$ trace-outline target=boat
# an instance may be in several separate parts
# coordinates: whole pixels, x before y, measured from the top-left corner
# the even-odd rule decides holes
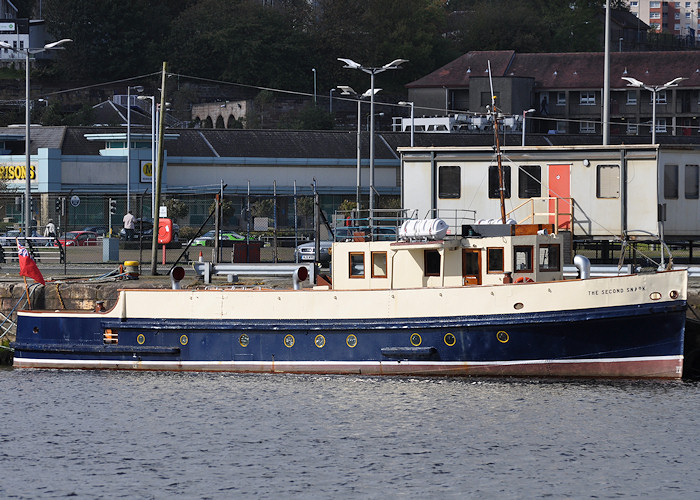
[[[586,257],[574,257],[580,276],[575,279],[563,279],[565,237],[551,224],[470,223],[455,230],[440,218],[403,220],[394,242],[355,232],[351,240],[333,242],[330,276],[309,277],[303,264],[293,274],[303,285],[284,289],[204,285],[192,288],[179,288],[185,272],[180,266],[172,270],[173,289],[121,289],[112,307],[96,311],[61,311],[27,310],[18,313],[14,366],[20,368],[104,369],[428,376],[515,376],[680,378],[683,371],[683,346],[687,292],[687,271],[667,270],[591,279]]]

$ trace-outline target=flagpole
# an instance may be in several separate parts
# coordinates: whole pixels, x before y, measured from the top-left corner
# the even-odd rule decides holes
[[[25,290],[27,295],[28,308],[32,310],[30,298],[27,281],[26,276],[23,276],[25,286]]]

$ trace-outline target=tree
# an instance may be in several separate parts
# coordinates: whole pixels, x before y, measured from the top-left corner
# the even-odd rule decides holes
[[[189,212],[189,205],[179,199],[174,198],[170,198],[165,201],[165,205],[167,209],[168,216],[176,222],[177,220],[187,216]]]

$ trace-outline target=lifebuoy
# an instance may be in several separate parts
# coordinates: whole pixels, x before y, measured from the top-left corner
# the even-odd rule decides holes
[[[529,277],[526,277],[522,276],[515,279],[515,283],[531,283],[535,281]]]

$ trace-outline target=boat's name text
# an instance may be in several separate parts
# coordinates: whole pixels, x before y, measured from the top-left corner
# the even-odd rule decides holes
[[[588,291],[588,295],[605,295],[627,293],[632,293],[641,291],[645,291],[645,286],[637,286],[635,287],[618,288],[608,289],[592,290]]]

